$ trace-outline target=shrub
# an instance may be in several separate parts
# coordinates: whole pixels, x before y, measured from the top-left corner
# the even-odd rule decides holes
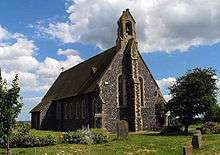
[[[93,139],[95,144],[107,143],[109,140],[109,134],[106,130],[100,129],[92,129],[92,131],[94,135]]]
[[[162,135],[172,135],[179,134],[183,134],[183,131],[181,130],[181,126],[167,126],[163,128],[160,133]]]
[[[93,130],[87,129],[81,129],[83,130],[78,130],[75,132],[68,132],[63,135],[63,142],[66,143],[83,144],[97,144],[104,143],[108,142],[109,136],[107,132],[107,131],[100,129],[91,129]]]
[[[206,124],[205,122],[201,128],[201,132],[204,134],[211,134],[209,133],[216,134],[220,134],[220,123],[212,122],[206,122]]]
[[[13,135],[10,140],[10,144],[9,142],[10,147],[38,147],[52,145],[56,144],[56,140],[55,138],[51,136],[41,137],[31,135],[19,136],[15,136]],[[2,142],[4,143],[0,143],[0,147],[6,147],[6,143]]]
[[[83,144],[93,144],[93,136],[94,136],[92,132],[90,131],[92,130],[86,129],[81,129],[83,130],[78,130],[75,132],[68,132],[64,134],[63,138],[63,142],[68,143]]]
[[[27,124],[22,123],[18,123],[13,129],[12,135],[11,135],[9,144],[11,148],[12,147],[36,147],[52,145],[56,144],[56,138],[49,135],[45,137],[42,137],[30,135],[30,126]],[[6,147],[6,143],[2,140],[1,142],[0,140],[0,147]]]
[[[25,123],[17,123],[13,129],[13,135],[19,136],[20,134],[20,136],[29,134],[30,130],[31,129],[29,124]]]

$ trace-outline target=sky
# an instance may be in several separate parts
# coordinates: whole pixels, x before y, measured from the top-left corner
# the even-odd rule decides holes
[[[197,67],[211,67],[215,69],[219,79],[220,73],[220,0],[214,0],[129,0],[43,0],[0,0],[0,66],[2,70],[2,76],[7,80],[9,84],[17,73],[20,79],[21,91],[24,105],[20,114],[17,120],[30,121],[30,110],[39,103],[41,99],[62,70],[62,68],[67,69],[99,53],[104,50],[114,46],[117,35],[117,21],[120,16],[122,11],[129,8],[136,21],[136,26],[138,46],[142,56],[160,87],[166,100],[171,98],[168,87],[175,83],[176,79],[190,69]],[[220,89],[220,81],[217,84]]]

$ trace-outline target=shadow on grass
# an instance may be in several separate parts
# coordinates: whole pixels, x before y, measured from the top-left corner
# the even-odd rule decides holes
[[[188,132],[190,133],[186,133],[182,132],[184,133],[169,133],[165,134],[157,133],[143,133],[139,135],[152,136],[163,136],[161,137],[165,136],[163,137],[170,136],[191,136],[194,134],[192,133]]]

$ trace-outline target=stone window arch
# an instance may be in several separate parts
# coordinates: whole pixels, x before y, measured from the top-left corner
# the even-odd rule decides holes
[[[140,92],[141,102],[141,106],[144,107],[145,107],[144,96],[144,81],[142,77],[139,77],[140,85]]]
[[[127,21],[125,25],[126,34],[128,35],[132,35],[132,23],[129,21]]]

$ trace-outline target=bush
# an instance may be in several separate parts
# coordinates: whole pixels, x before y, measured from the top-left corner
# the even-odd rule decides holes
[[[75,132],[68,132],[64,134],[63,138],[63,142],[66,143],[83,144],[97,144],[104,143],[108,142],[109,136],[107,132],[107,131],[100,129],[91,129],[93,130],[87,129],[81,129],[83,130],[78,130]]]
[[[216,134],[220,134],[220,123],[212,122],[206,122],[206,124],[205,122],[201,128],[201,132],[204,134],[211,134],[209,133]]]
[[[75,132],[68,132],[64,134],[63,138],[63,142],[67,143],[82,144],[91,144],[95,143],[93,141],[93,136],[94,136],[92,132],[90,132],[92,131],[88,129],[84,129],[82,130],[78,130]]]
[[[100,129],[92,129],[92,131],[94,135],[93,139],[95,144],[107,143],[109,140],[109,134],[106,130]]]
[[[42,137],[30,135],[30,126],[28,124],[20,123],[18,124],[16,124],[16,125],[13,129],[12,135],[11,135],[9,144],[11,148],[16,147],[38,147],[52,145],[56,144],[56,138],[49,135],[50,136]],[[0,140],[0,147],[6,147],[6,143],[3,139],[1,142]]]
[[[13,135],[10,140],[10,143],[9,144],[11,148],[18,147],[38,147],[52,145],[56,144],[56,140],[55,138],[51,136],[41,137],[29,135],[21,136],[15,136]],[[2,142],[1,144],[0,142],[0,147],[6,147],[6,143]]]
[[[25,123],[17,123],[13,129],[13,134],[20,135],[25,135],[29,134],[31,128],[29,124]]]
[[[170,135],[181,134],[185,133],[181,130],[181,126],[167,126],[163,128],[160,133],[162,135]]]

